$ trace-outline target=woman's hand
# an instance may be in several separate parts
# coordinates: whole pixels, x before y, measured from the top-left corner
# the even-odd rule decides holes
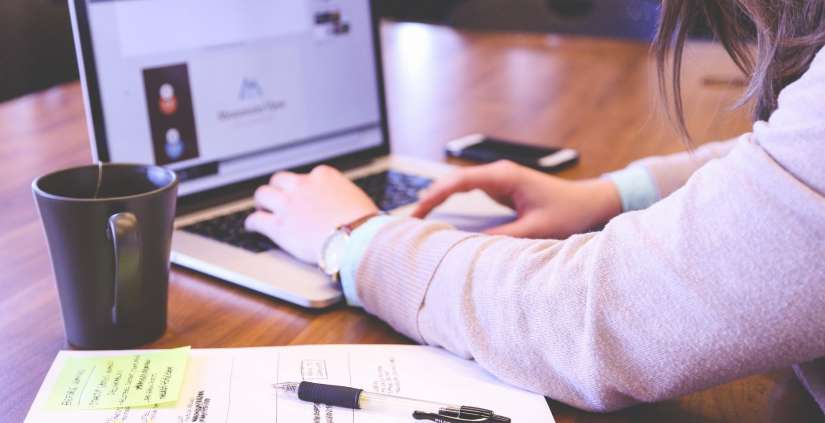
[[[603,224],[621,212],[621,201],[617,190],[610,180],[594,179],[579,181],[569,181],[533,170],[508,161],[500,161],[490,164],[460,169],[435,183],[421,194],[421,201],[413,216],[422,218],[453,194],[480,188],[496,201],[515,210],[518,216],[515,221],[490,229],[487,233],[518,237],[563,239],[573,234],[586,231]]]
[[[367,215],[378,212],[378,208],[366,194],[334,168],[327,166],[319,166],[306,176],[288,172],[280,172],[273,175],[269,184],[259,187],[255,193],[255,201],[259,210],[250,215],[245,222],[247,230],[258,232],[270,238],[287,252],[303,261],[310,263],[317,263],[322,246],[327,237],[340,225],[347,224]]]

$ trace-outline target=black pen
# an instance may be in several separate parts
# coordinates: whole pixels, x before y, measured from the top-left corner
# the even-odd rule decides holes
[[[417,420],[427,420],[439,423],[510,423],[512,419],[497,415],[491,410],[476,407],[460,406],[369,392],[359,389],[342,386],[321,384],[309,382],[285,382],[272,385],[278,392],[294,396],[303,401],[341,407],[345,408],[384,412],[396,412],[410,415]]]

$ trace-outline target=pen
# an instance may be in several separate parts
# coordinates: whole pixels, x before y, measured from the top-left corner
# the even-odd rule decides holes
[[[321,384],[310,382],[285,382],[272,385],[278,392],[294,396],[303,401],[319,403],[346,408],[385,412],[390,411],[409,414],[416,420],[427,420],[439,423],[510,423],[512,419],[497,415],[491,410],[475,407],[461,406],[389,395],[369,392],[360,389],[343,386]]]

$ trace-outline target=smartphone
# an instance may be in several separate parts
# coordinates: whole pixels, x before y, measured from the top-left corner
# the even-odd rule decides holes
[[[484,163],[505,159],[536,169],[550,172],[559,170],[576,163],[579,157],[578,152],[572,149],[533,146],[506,140],[498,139],[480,134],[474,134],[456,139],[447,143],[446,152],[448,156]]]

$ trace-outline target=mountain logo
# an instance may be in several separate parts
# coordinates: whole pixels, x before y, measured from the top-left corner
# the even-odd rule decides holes
[[[247,100],[256,99],[262,97],[264,93],[263,89],[258,81],[254,79],[250,78],[244,78],[241,83],[241,84],[238,96],[239,100],[243,101]]]

